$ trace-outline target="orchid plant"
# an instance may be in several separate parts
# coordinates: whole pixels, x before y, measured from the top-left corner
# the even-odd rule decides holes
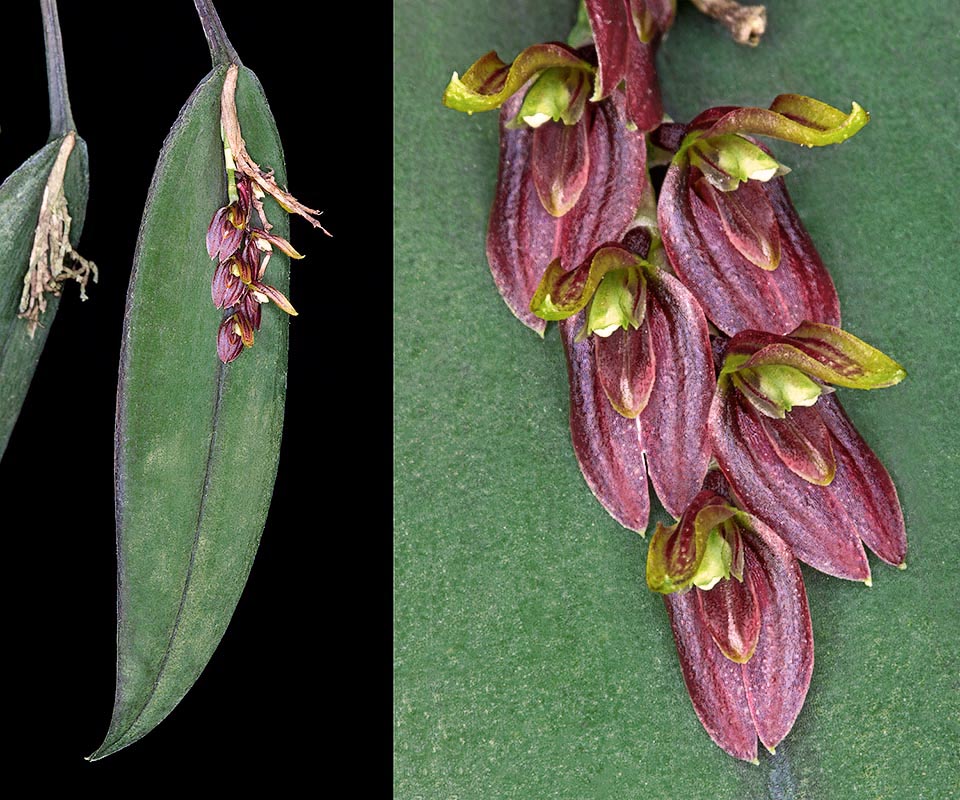
[[[558,321],[568,365],[571,437],[582,473],[595,496],[619,523],[643,534],[649,523],[648,475],[661,504],[678,522],[655,528],[648,552],[647,579],[650,590],[663,594],[689,696],[708,734],[730,755],[757,763],[757,738],[773,753],[800,714],[813,671],[813,637],[799,561],[833,576],[871,583],[864,544],[888,564],[905,567],[906,532],[897,494],[889,474],[853,426],[834,394],[834,387],[873,389],[897,384],[907,375],[898,363],[841,328],[840,305],[834,283],[790,200],[782,177],[790,171],[756,136],[812,147],[843,143],[866,125],[870,115],[855,102],[849,114],[810,97],[781,93],[767,108],[715,106],[683,125],[665,118],[653,59],[676,11],[670,0],[583,0],[569,40],[532,45],[508,65],[491,51],[449,82],[443,104],[470,113],[500,108],[500,166],[487,237],[487,256],[496,286],[515,317],[543,336],[548,321]],[[739,43],[756,45],[766,25],[765,9],[722,0],[695,0],[699,9],[723,22]],[[648,171],[648,158],[668,165],[658,193]]]

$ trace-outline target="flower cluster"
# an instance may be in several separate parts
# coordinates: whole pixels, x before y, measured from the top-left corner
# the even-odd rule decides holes
[[[246,175],[240,175],[235,182],[236,200],[216,211],[208,229],[206,243],[208,253],[217,263],[211,283],[212,300],[216,307],[226,311],[217,334],[217,350],[222,363],[229,363],[237,358],[244,348],[254,345],[254,332],[261,327],[261,305],[272,300],[282,311],[295,316],[297,312],[286,297],[277,289],[262,281],[274,246],[292,258],[302,258],[287,241],[267,231],[260,201],[263,195]],[[258,229],[252,222],[255,204],[265,226]]]
[[[899,364],[841,328],[840,304],[833,282],[789,198],[783,178],[789,171],[757,136],[813,147],[843,143],[866,125],[870,115],[854,102],[850,114],[808,97],[781,94],[766,108],[717,106],[684,124],[664,121],[652,54],[673,20],[672,3],[637,0],[585,0],[568,44],[547,43],[528,48],[509,66],[491,52],[446,87],[445,105],[468,112],[500,108],[500,172],[488,230],[487,255],[498,288],[514,315],[542,335],[548,321],[559,321],[570,381],[570,424],[577,461],[592,492],[618,522],[643,534],[651,511],[647,478],[676,525],[655,528],[647,557],[648,588],[664,596],[688,691],[703,725],[717,744],[737,758],[756,762],[758,738],[771,752],[788,733],[803,705],[813,669],[813,640],[799,560],[833,576],[871,583],[864,544],[885,562],[902,568],[907,550],[904,521],[893,482],[841,408],[833,387],[873,389],[894,385],[906,376]],[[738,40],[754,45],[765,21],[762,8],[725,2],[697,4],[727,23]],[[648,173],[648,153],[668,168],[657,193]]]
[[[329,236],[318,220],[321,212],[304,205],[276,182],[273,169],[262,169],[248,153],[242,134],[235,99],[239,68],[232,63],[227,70],[221,94],[221,130],[229,204],[215,212],[207,231],[206,244],[208,253],[217,263],[212,280],[211,291],[214,306],[226,310],[217,335],[218,356],[224,364],[234,361],[245,348],[253,345],[255,333],[261,326],[261,305],[271,301],[290,316],[298,315],[291,303],[279,290],[262,281],[274,247],[290,258],[303,259],[287,240],[270,232],[273,226],[267,219],[263,203],[264,197],[271,196],[284,212],[298,215]],[[260,223],[259,227],[254,224],[254,210]]]

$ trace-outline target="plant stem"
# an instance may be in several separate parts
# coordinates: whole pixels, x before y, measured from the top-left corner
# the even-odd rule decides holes
[[[50,115],[51,126],[48,142],[58,138],[75,129],[68,93],[62,43],[57,10],[56,0],[40,0],[44,30]]]
[[[207,40],[213,66],[226,66],[232,63],[242,64],[238,55],[227,36],[212,0],[194,0],[194,4],[200,19]]]

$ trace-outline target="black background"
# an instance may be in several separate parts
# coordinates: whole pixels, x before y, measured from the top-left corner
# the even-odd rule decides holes
[[[390,13],[357,3],[353,19],[320,3],[218,3],[226,30],[245,65],[258,73],[283,138],[291,192],[308,205],[323,209],[329,240],[294,216],[291,239],[308,258],[293,265],[291,298],[301,315],[292,321],[286,420],[276,492],[255,565],[230,627],[205,672],[173,713],[145,739],[98,763],[84,762],[106,734],[113,700],[115,661],[115,535],[113,499],[113,431],[120,336],[130,265],[148,187],[163,139],[193,88],[211,67],[203,33],[190,0],[128,5],[128,18],[114,5],[60,0],[60,18],[73,116],[90,154],[90,198],[79,251],[100,267],[100,281],[81,305],[74,285],[68,284],[21,415],[0,466],[4,513],[6,775],[25,772],[37,786],[61,775],[105,785],[130,775],[178,783],[185,774],[218,780],[259,775],[280,787],[288,781],[323,787],[329,775],[353,771],[352,786],[390,781],[391,516],[390,512],[391,150],[392,115]],[[0,177],[5,177],[46,142],[49,128],[41,16],[38,3],[16,0],[4,13],[4,93],[0,111]]]

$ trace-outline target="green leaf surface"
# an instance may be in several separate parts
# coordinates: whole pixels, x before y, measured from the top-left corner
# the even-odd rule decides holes
[[[60,297],[47,294],[47,306],[33,337],[29,337],[27,320],[18,318],[23,281],[27,271],[45,185],[64,137],[58,137],[49,142],[8,177],[0,188],[0,321],[0,458],[4,452],[17,419],[58,308]],[[76,247],[80,238],[86,211],[89,183],[87,148],[83,140],[78,136],[65,173],[64,190],[72,220],[70,241]],[[69,291],[69,280],[65,288]]]
[[[798,92],[847,109],[853,97],[872,112],[872,122],[840,148],[791,151],[790,195],[838,288],[845,327],[908,367],[911,378],[888,392],[837,391],[854,424],[890,471],[902,502],[910,542],[904,572],[873,560],[874,586],[869,589],[804,569],[817,653],[810,691],[791,734],[756,766],[735,761],[710,742],[687,696],[662,599],[644,586],[645,541],[620,527],[596,502],[580,474],[570,442],[566,367],[559,336],[531,337],[500,299],[486,263],[485,232],[498,169],[497,119],[453,114],[437,101],[452,69],[493,48],[506,58],[534,42],[564,38],[575,18],[574,0],[491,0],[464,13],[463,2],[415,0],[395,4],[394,551],[394,797],[472,800],[624,800],[779,800],[948,798],[956,795],[960,741],[957,646],[960,624],[954,582],[960,511],[960,414],[958,234],[950,213],[960,205],[960,119],[955,113],[958,44],[954,9],[934,0],[880,7],[871,0],[768,0],[768,32],[757,48],[737,47],[722,26],[684,2],[657,58],[666,112],[683,121],[716,104],[765,105],[779,92]],[[651,523],[674,521],[653,507]]]
[[[214,267],[205,250],[205,231],[215,211],[227,202],[220,129],[220,95],[226,68],[218,67],[201,82],[181,112],[165,142],[147,199],[128,295],[121,358],[116,439],[119,592],[117,689],[112,721],[104,743],[90,758],[99,759],[137,741],[166,717],[198,677],[220,641],[249,574],[270,503],[279,453],[286,382],[288,318],[272,305],[264,306],[263,325],[254,345],[227,367],[217,357],[216,334],[222,315],[211,303],[210,283]],[[269,107],[254,73],[241,67],[236,99],[239,119],[250,154],[284,186],[286,179],[281,145]],[[289,259],[275,250],[264,278],[286,294],[288,286]],[[289,236],[288,218],[269,197],[264,204],[275,234]]]

